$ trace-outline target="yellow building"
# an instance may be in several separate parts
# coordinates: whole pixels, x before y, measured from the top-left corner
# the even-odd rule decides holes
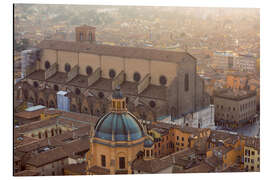
[[[244,149],[244,167],[246,171],[260,171],[260,139],[258,138],[252,137],[246,139]]]
[[[149,150],[149,139],[145,137],[147,137],[143,127],[134,115],[127,111],[126,104],[126,99],[123,97],[119,87],[117,87],[112,96],[112,106],[111,111],[99,119],[96,124],[94,128],[91,129],[90,148],[89,152],[87,154],[87,164],[86,173],[90,175],[97,174],[132,174],[131,164],[136,158],[139,152],[141,153],[144,152],[150,156],[154,152]]]

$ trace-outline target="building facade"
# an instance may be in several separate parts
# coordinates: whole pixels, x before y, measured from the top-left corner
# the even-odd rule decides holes
[[[110,104],[108,102],[116,86],[120,86],[123,93],[127,98],[127,105],[130,111],[140,119],[154,120],[161,116],[170,115],[175,118],[197,110],[209,105],[209,97],[204,91],[204,87],[203,82],[196,72],[196,58],[185,52],[177,52],[138,48],[103,45],[95,43],[95,28],[86,26],[76,28],[76,42],[67,41],[47,40],[42,41],[38,46],[40,51],[36,51],[36,59],[34,65],[24,68],[26,78],[20,83],[22,98],[35,104],[41,104],[51,107],[57,107],[57,103],[56,93],[61,90],[68,92],[70,99],[70,111],[82,112],[98,116],[103,115],[108,112]]]
[[[254,118],[256,114],[256,92],[250,91],[233,91],[226,89],[228,90],[223,90],[215,93],[214,97],[215,113],[215,121],[216,125],[217,125],[228,128],[237,128],[242,126],[248,123],[253,123],[255,119]]]

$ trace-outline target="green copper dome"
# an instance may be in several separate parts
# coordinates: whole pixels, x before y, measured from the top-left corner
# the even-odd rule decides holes
[[[130,141],[136,140],[141,138],[145,135],[143,131],[143,128],[134,115],[133,115],[129,112],[128,111],[121,113],[111,112],[99,119],[95,127],[95,137],[96,137],[107,140],[114,141],[125,141],[132,140]]]

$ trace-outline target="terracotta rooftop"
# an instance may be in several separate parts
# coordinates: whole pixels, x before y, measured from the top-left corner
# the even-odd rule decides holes
[[[18,118],[28,119],[39,118],[41,113],[43,113],[45,110],[45,108],[42,109],[41,109],[34,111],[24,111],[16,113],[15,112],[15,117]]]
[[[78,74],[76,77],[69,82],[68,81],[68,85],[72,85],[73,86],[87,88],[88,86],[88,77],[83,75]]]
[[[160,159],[146,160],[142,159],[138,159],[134,160],[133,165],[132,163],[132,168],[138,171],[139,170],[148,173],[157,173],[162,170],[167,168],[173,165],[173,158],[171,156],[167,156],[165,157]]]
[[[15,173],[14,176],[39,176],[39,172],[38,171],[33,169],[34,170],[26,170]]]
[[[43,81],[45,80],[45,71],[43,70],[38,70],[30,74],[27,78],[34,80],[38,80]]]
[[[51,77],[48,79],[47,80],[47,81],[55,83],[64,84],[66,83],[67,77],[67,73],[63,72],[56,72],[56,74],[55,74]],[[44,76],[45,78],[45,75]]]
[[[94,167],[91,167],[88,171],[97,175],[109,175],[110,174],[110,170],[109,169],[96,166],[92,166]]]
[[[251,147],[259,151],[260,151],[260,138],[252,137],[247,137],[245,141],[245,146]]]
[[[50,163],[64,159],[68,157],[67,153],[61,147],[57,147],[57,148],[52,149],[32,156],[26,163],[36,167],[40,167]]]
[[[108,45],[104,45],[92,43],[85,43],[68,41],[50,40],[44,40],[36,47],[43,49],[49,49],[60,50],[76,52],[82,52],[95,54],[100,55],[115,56],[120,57],[145,59],[149,60],[164,61],[177,63],[181,62],[181,60],[187,57],[191,57],[188,53],[184,52],[169,51],[161,50],[150,49],[131,47],[112,46]]]
[[[208,164],[204,162],[201,162],[200,164],[190,168],[184,170],[183,172],[186,173],[201,173],[214,172],[214,168]]]
[[[77,164],[70,164],[65,166],[64,169],[65,171],[69,171],[70,172],[74,175],[74,174],[77,175],[85,175],[86,173],[86,169],[87,163],[85,162]]]

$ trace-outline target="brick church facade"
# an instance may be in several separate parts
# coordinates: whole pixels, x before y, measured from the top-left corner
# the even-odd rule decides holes
[[[15,99],[23,99],[34,104],[40,104],[49,107],[57,107],[57,103],[56,93],[61,90],[67,91],[70,99],[70,111],[85,113],[92,115],[99,116],[103,115],[109,111],[110,107],[110,97],[117,86],[120,86],[122,92],[127,99],[127,107],[136,117],[147,120],[155,120],[161,117],[170,115],[174,118],[178,118],[203,108],[209,105],[209,97],[205,92],[203,82],[196,72],[196,60],[193,56],[186,52],[179,52],[129,47],[113,46],[98,44],[95,39],[95,28],[84,25],[75,29],[76,33],[76,41],[43,40],[38,46],[39,51],[36,57],[35,65],[31,67],[27,67],[25,78],[15,85]]]

